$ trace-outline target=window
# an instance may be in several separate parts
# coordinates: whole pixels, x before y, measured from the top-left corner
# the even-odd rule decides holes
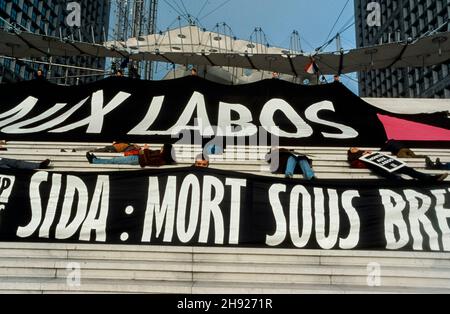
[[[16,21],[17,19],[17,10],[14,8],[12,8],[11,13],[11,19],[12,21]]]
[[[6,0],[0,0],[0,10],[6,11]]]
[[[10,69],[11,67],[11,60],[9,59],[5,59],[4,61],[4,65],[6,69]]]
[[[29,7],[27,3],[24,3],[23,6],[23,12],[28,15]]]
[[[23,16],[20,23],[23,27],[25,27],[26,29],[27,25],[27,21]]]

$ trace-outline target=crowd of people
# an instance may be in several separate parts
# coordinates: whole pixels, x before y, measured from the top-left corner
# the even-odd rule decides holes
[[[176,164],[177,160],[173,144],[165,144],[161,147],[153,150],[147,145],[142,146],[124,141],[116,141],[109,145],[92,149],[85,153],[87,161],[92,164],[138,165],[142,167],[156,167],[167,166]],[[405,175],[417,180],[427,182],[437,182],[445,180],[449,174],[443,173],[435,175],[418,171],[404,163],[394,170],[390,170],[378,164],[370,162],[364,157],[373,154],[373,152],[353,147],[347,151],[347,162],[351,168],[362,169],[367,169],[380,177],[395,181],[403,180]],[[283,174],[287,178],[292,178],[296,175],[302,175],[306,180],[311,181],[317,179],[313,166],[313,157],[291,149],[276,147],[268,152],[265,157],[266,162],[270,164],[271,173]],[[426,169],[433,170],[450,170],[450,163],[443,162],[438,158],[433,162],[427,155],[418,155],[400,141],[389,140],[381,148],[379,152],[386,154],[387,158],[392,155],[399,158],[424,158]],[[0,168],[33,170],[50,168],[51,159],[35,162],[0,157]],[[210,167],[210,155],[223,154],[223,147],[215,145],[205,145],[202,152],[196,156],[193,166],[198,167]],[[120,153],[124,156],[104,157],[97,157],[94,153]],[[8,150],[0,145],[0,151]]]

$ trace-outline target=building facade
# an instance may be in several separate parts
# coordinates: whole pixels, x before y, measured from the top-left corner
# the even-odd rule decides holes
[[[0,0],[0,17],[7,21],[0,20],[0,28],[6,28],[10,27],[9,23],[22,30],[62,38],[70,38],[83,41],[100,43],[107,40],[110,10],[110,0],[80,0],[76,1],[62,0]],[[35,75],[38,68],[43,69],[45,75],[51,82],[61,84],[74,84],[93,81],[103,77],[103,72],[105,68],[105,58],[82,57],[42,59],[30,61],[26,60],[17,60],[0,57],[0,82],[12,82],[32,79]],[[68,11],[68,4],[76,2],[81,9],[79,27],[67,24],[67,18],[72,11]],[[54,66],[55,64],[64,64],[71,67]],[[85,69],[93,69],[99,71],[89,71]]]
[[[356,43],[358,47],[363,47],[396,41],[403,41],[409,38],[413,40],[434,31],[449,31],[450,0],[355,0]],[[421,98],[450,98],[450,62],[429,67],[375,70],[359,73],[359,91],[361,97],[398,97]],[[378,8],[381,19],[377,20]]]

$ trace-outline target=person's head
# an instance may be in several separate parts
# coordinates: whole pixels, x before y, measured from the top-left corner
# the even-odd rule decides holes
[[[191,71],[191,75],[193,76],[197,76],[198,74],[198,72],[196,68],[192,68]]]
[[[161,153],[164,160],[168,165],[175,163],[175,155],[172,144],[164,144],[162,148],[161,149]]]
[[[340,82],[340,76],[336,74],[335,76],[334,74],[334,81],[336,82]]]
[[[200,154],[196,156],[196,158],[194,166],[196,167],[200,167],[205,168],[209,167],[209,159],[208,155],[204,154]]]
[[[119,69],[118,71],[117,69],[116,76],[118,77],[122,77],[123,75],[123,71]]]
[[[36,78],[38,79],[42,79],[46,78],[44,76],[44,72],[42,68],[39,68],[36,73]]]
[[[116,144],[126,144],[131,145],[131,143],[127,141],[122,141],[118,140],[120,141],[113,141],[112,145],[113,143],[113,145]]]
[[[355,147],[351,147],[348,152],[353,153],[354,154],[359,152],[360,151],[359,148]]]

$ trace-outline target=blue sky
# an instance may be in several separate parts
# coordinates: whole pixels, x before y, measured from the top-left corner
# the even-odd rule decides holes
[[[241,39],[248,39],[256,27],[261,27],[266,35],[270,45],[289,48],[290,36],[294,29],[300,33],[302,49],[307,52],[312,51],[326,42],[328,35],[333,36],[342,28],[354,22],[354,1],[340,0],[203,0],[159,0],[159,8],[157,24],[157,29],[164,31],[169,27],[173,28],[179,26],[177,17],[188,12],[191,16],[199,18],[202,27],[212,30],[217,23],[225,23],[230,26],[235,36]],[[355,47],[355,31],[353,25],[342,36],[342,45],[346,49]],[[357,82],[343,76],[342,82],[353,91],[357,93]],[[332,28],[346,2],[347,5],[334,29]],[[335,50],[335,43],[329,46],[327,50]],[[355,75],[351,75],[355,80]],[[188,22],[184,21],[184,25]]]
[[[299,31],[302,38],[302,45],[304,50],[308,51],[318,47],[324,43],[347,0],[223,0],[159,0],[159,12],[157,25],[160,30],[164,30],[172,24],[172,28],[179,24],[175,20],[180,13],[185,13],[184,6],[190,14],[197,17],[204,4],[207,3],[199,17],[207,16],[199,20],[206,29],[213,29],[216,23],[226,22],[232,28],[234,33],[238,38],[245,39],[249,38],[255,27],[262,27],[272,45],[288,47],[290,34],[294,30]],[[343,13],[332,34],[333,35],[349,21],[353,22],[354,12],[353,1],[349,1]],[[344,44],[349,47],[355,45],[355,35],[354,27],[344,33]],[[218,10],[213,10],[223,4]]]

